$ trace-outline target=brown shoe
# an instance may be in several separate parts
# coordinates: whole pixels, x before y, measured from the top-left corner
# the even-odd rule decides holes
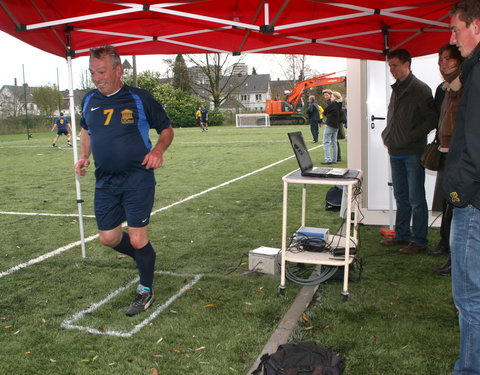
[[[381,244],[385,246],[391,246],[404,245],[408,245],[409,243],[409,241],[399,239],[395,238],[390,238],[392,239],[384,239],[380,241],[380,245]]]
[[[407,246],[399,250],[401,253],[406,254],[416,254],[426,250],[426,246],[422,246],[412,242],[410,242]]]

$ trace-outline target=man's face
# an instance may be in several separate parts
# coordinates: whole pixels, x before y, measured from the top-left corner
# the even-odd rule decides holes
[[[403,81],[407,78],[410,73],[410,64],[408,61],[404,63],[402,63],[400,59],[396,57],[394,57],[388,60],[388,62],[389,68],[392,75],[396,80]]]
[[[116,92],[122,87],[122,83],[121,79],[123,72],[123,68],[120,63],[116,68],[113,68],[112,62],[110,56],[103,56],[99,59],[94,58],[90,58],[89,68],[91,75],[92,81],[100,92],[104,95],[110,95]]]
[[[459,14],[457,11],[452,17],[450,23],[450,28],[452,33],[450,39],[450,44],[454,44],[458,47],[460,52],[463,57],[468,57],[480,41],[479,23],[479,19],[474,19],[474,21],[467,27],[466,23],[459,18]]]
[[[323,93],[323,95],[324,99],[328,101],[329,100],[331,100],[331,94],[327,92]]]

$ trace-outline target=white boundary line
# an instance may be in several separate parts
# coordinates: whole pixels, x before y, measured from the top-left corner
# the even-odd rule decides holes
[[[207,189],[201,192],[188,197],[156,210],[151,213],[151,215],[155,215],[156,213],[164,211],[168,209],[186,202],[223,187],[273,167],[291,159],[295,157],[294,155],[288,157],[256,170],[213,187]],[[0,273],[0,278],[10,275],[19,270],[40,262],[56,255],[58,255],[71,248],[80,245],[82,241],[77,241],[33,259],[25,263],[20,264]],[[85,243],[86,243],[98,238],[98,234],[85,238]],[[319,145],[310,149],[310,151],[323,146]]]
[[[40,213],[36,213],[20,212],[16,212],[0,211],[0,216],[1,214],[10,215],[14,215],[35,216],[41,216],[60,217],[78,217],[78,214],[60,214]],[[95,215],[81,215],[84,217],[91,218],[95,218]]]
[[[127,338],[132,336],[138,332],[155,318],[177,299],[187,291],[191,287],[197,283],[203,276],[203,274],[191,275],[178,274],[164,271],[158,271],[157,274],[165,274],[175,276],[194,276],[193,280],[180,289],[164,303],[155,310],[146,318],[138,324],[137,323],[131,331],[119,331],[107,330],[101,331],[97,329],[85,326],[72,324],[76,321],[80,320],[87,314],[91,313],[118,295],[137,282],[138,282],[139,278],[135,278],[126,285],[116,290],[100,301],[66,319],[61,323],[61,327],[68,329],[76,329],[93,334],[106,335],[110,336],[123,337]]]

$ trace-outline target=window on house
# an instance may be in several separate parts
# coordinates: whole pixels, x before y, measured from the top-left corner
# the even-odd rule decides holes
[[[256,100],[258,101],[262,100],[262,94],[256,94],[255,97]]]
[[[245,102],[248,101],[249,101],[249,95],[241,95],[240,100]]]

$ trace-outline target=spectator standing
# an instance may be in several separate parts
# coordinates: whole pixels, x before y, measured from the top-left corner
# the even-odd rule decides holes
[[[310,123],[310,127],[313,139],[313,143],[317,143],[318,141],[319,130],[320,116],[320,112],[319,105],[316,103],[315,96],[311,95],[313,96],[309,96],[308,101],[309,99],[309,105],[307,109],[306,114],[308,115]]]
[[[452,215],[452,206],[445,201],[443,191],[443,180],[446,158],[449,148],[455,124],[455,119],[462,92],[462,85],[460,79],[460,65],[464,59],[455,45],[446,44],[439,51],[439,58],[438,63],[440,71],[444,80],[437,88],[435,96],[435,103],[439,118],[437,134],[440,142],[439,150],[442,152],[439,169],[437,172],[434,194],[432,206],[432,210],[442,212],[440,232],[441,239],[435,248],[431,250],[428,254],[434,256],[448,254],[450,253],[449,241],[450,237],[450,230]],[[441,275],[449,275],[451,270],[451,258],[449,256],[446,262],[435,271]]]
[[[426,250],[428,242],[427,238],[428,226],[428,210],[425,192],[425,171],[420,162],[420,157],[426,145],[428,133],[437,126],[437,116],[431,91],[428,85],[416,78],[411,71],[411,55],[406,49],[398,49],[388,54],[387,58],[391,74],[397,80],[392,86],[392,91],[387,114],[387,124],[382,134],[383,141],[388,150],[390,162],[394,195],[397,207],[395,225],[395,237],[391,239],[385,239],[380,242],[386,246],[407,245],[399,251],[405,254],[415,254]]]
[[[328,89],[322,91],[324,98],[327,102],[327,106],[324,110],[324,114],[326,117],[326,124],[323,137],[324,152],[325,156],[325,161],[320,164],[333,164],[337,162],[338,151],[337,140],[338,125],[340,117],[340,113],[338,104],[335,101],[332,91]]]
[[[122,82],[123,67],[117,50],[111,46],[104,46],[90,50],[89,68],[93,82],[97,89],[86,94],[82,102],[81,137],[80,141],[81,147],[80,156],[75,166],[76,173],[82,176],[90,164],[89,156],[92,152],[95,162],[95,213],[101,243],[133,258],[137,266],[140,278],[133,301],[125,312],[130,317],[147,309],[152,303],[154,294],[153,283],[156,255],[147,235],[150,216],[154,201],[155,185],[154,169],[161,167],[163,163],[163,155],[172,141],[174,136],[170,121],[163,108],[148,91],[128,86]],[[149,138],[149,131],[152,127],[160,135],[154,147]],[[128,224],[128,232],[122,230],[122,223],[125,219]]]
[[[60,112],[60,116],[56,118],[51,130],[53,132],[56,127],[57,129],[57,133],[53,140],[52,145],[52,147],[57,147],[56,144],[59,138],[62,134],[67,136],[67,145],[71,147],[72,147],[71,141],[71,136],[68,130],[69,129],[72,133],[72,129],[69,120],[65,117],[63,112]]]
[[[340,145],[338,141],[340,139],[345,139],[345,132],[344,127],[343,125],[346,120],[345,114],[343,106],[343,98],[340,92],[336,91],[332,91],[332,94],[335,100],[335,101],[339,107],[339,118],[337,136],[337,162],[342,160],[341,159],[341,150]]]
[[[480,174],[480,9],[480,0],[463,0],[454,5],[451,10],[450,28],[452,32],[449,43],[456,45],[465,59],[460,68],[463,91],[455,121],[455,129],[451,142],[446,162],[443,184],[446,200],[454,206],[452,218],[450,240],[452,271],[452,294],[458,313],[460,332],[460,352],[452,373],[454,375],[480,374]]]

